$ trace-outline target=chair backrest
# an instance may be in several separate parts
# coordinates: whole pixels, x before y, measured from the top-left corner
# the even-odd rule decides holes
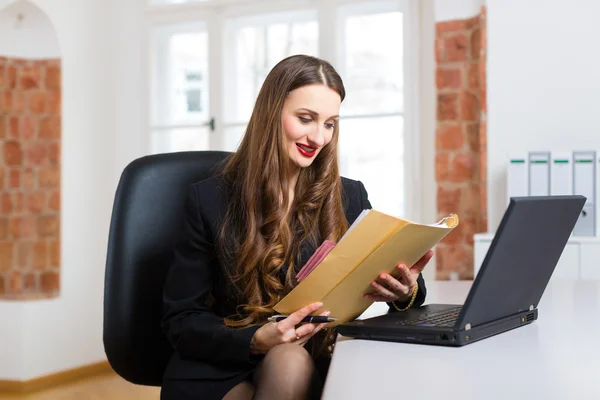
[[[179,229],[187,190],[190,184],[214,175],[217,165],[231,153],[212,151],[197,151],[151,155],[134,160],[123,170],[115,196],[110,227],[105,277],[103,343],[108,360],[114,370],[123,378],[133,383],[144,385],[160,386],[165,368],[172,353],[171,347],[162,332],[160,324],[162,316],[162,290],[172,255],[175,233]]]

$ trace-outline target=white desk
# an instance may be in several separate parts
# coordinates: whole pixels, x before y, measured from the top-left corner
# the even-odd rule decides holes
[[[322,399],[326,400],[339,399],[404,399],[411,400],[444,398],[453,400],[508,399],[600,399],[600,281],[551,282],[540,303],[538,320],[532,324],[458,348],[361,340],[338,337]],[[463,303],[472,282],[429,282],[426,303]],[[387,305],[376,303],[359,318],[379,315],[387,310]]]

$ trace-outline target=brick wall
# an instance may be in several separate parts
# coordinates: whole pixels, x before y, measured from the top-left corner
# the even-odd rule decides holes
[[[436,152],[437,209],[440,218],[452,212],[458,214],[460,219],[460,225],[440,243],[436,252],[437,272],[437,279],[473,279],[473,234],[487,231],[486,153],[486,11],[484,6],[480,15],[468,19],[438,22],[436,26],[436,78],[437,100]]]
[[[0,299],[24,299],[56,296],[59,290],[60,274],[60,171],[61,125],[61,65],[59,60],[26,60],[0,57]]]

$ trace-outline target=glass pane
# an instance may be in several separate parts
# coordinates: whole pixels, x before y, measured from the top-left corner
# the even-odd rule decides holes
[[[343,18],[343,77],[347,92],[347,96],[342,105],[343,114],[347,115],[373,113],[387,113],[402,112],[403,108],[403,18],[401,12],[387,12],[377,14],[351,15]]]
[[[224,137],[225,139],[223,145],[224,146],[223,150],[232,152],[236,151],[240,143],[245,132],[246,126],[245,124],[241,125],[235,125],[229,126],[224,128]]]
[[[154,125],[184,124],[204,122],[209,120],[208,36],[202,24],[191,26],[172,26],[156,28],[154,39],[154,66],[153,121]]]
[[[185,128],[165,130],[157,130],[152,132],[151,143],[151,151],[153,154],[160,153],[166,153],[182,151],[209,150],[209,136],[210,132],[208,127],[199,127],[197,128]]]
[[[258,93],[267,74],[277,62],[290,55],[301,54],[318,55],[318,26],[315,12],[298,12],[294,13],[281,13],[256,16],[249,18],[228,19],[226,27],[226,49],[229,61],[226,72],[227,77],[225,99],[226,122],[246,122],[250,116]]]
[[[404,152],[403,131],[404,121],[402,116],[394,116],[392,117],[380,117],[343,119],[340,123],[339,158],[341,175],[353,179],[361,180],[367,189],[372,206],[379,211],[400,217],[404,216]]]

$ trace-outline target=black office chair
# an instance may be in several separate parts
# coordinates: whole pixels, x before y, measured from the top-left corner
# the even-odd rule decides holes
[[[165,368],[172,353],[170,345],[162,333],[160,323],[162,315],[162,290],[172,255],[174,235],[180,227],[185,198],[189,184],[211,176],[215,173],[217,165],[231,153],[212,151],[161,154],[143,157],[133,161],[123,170],[115,196],[110,227],[105,279],[103,341],[108,360],[115,372],[128,381],[137,384],[153,386],[160,386]]]

